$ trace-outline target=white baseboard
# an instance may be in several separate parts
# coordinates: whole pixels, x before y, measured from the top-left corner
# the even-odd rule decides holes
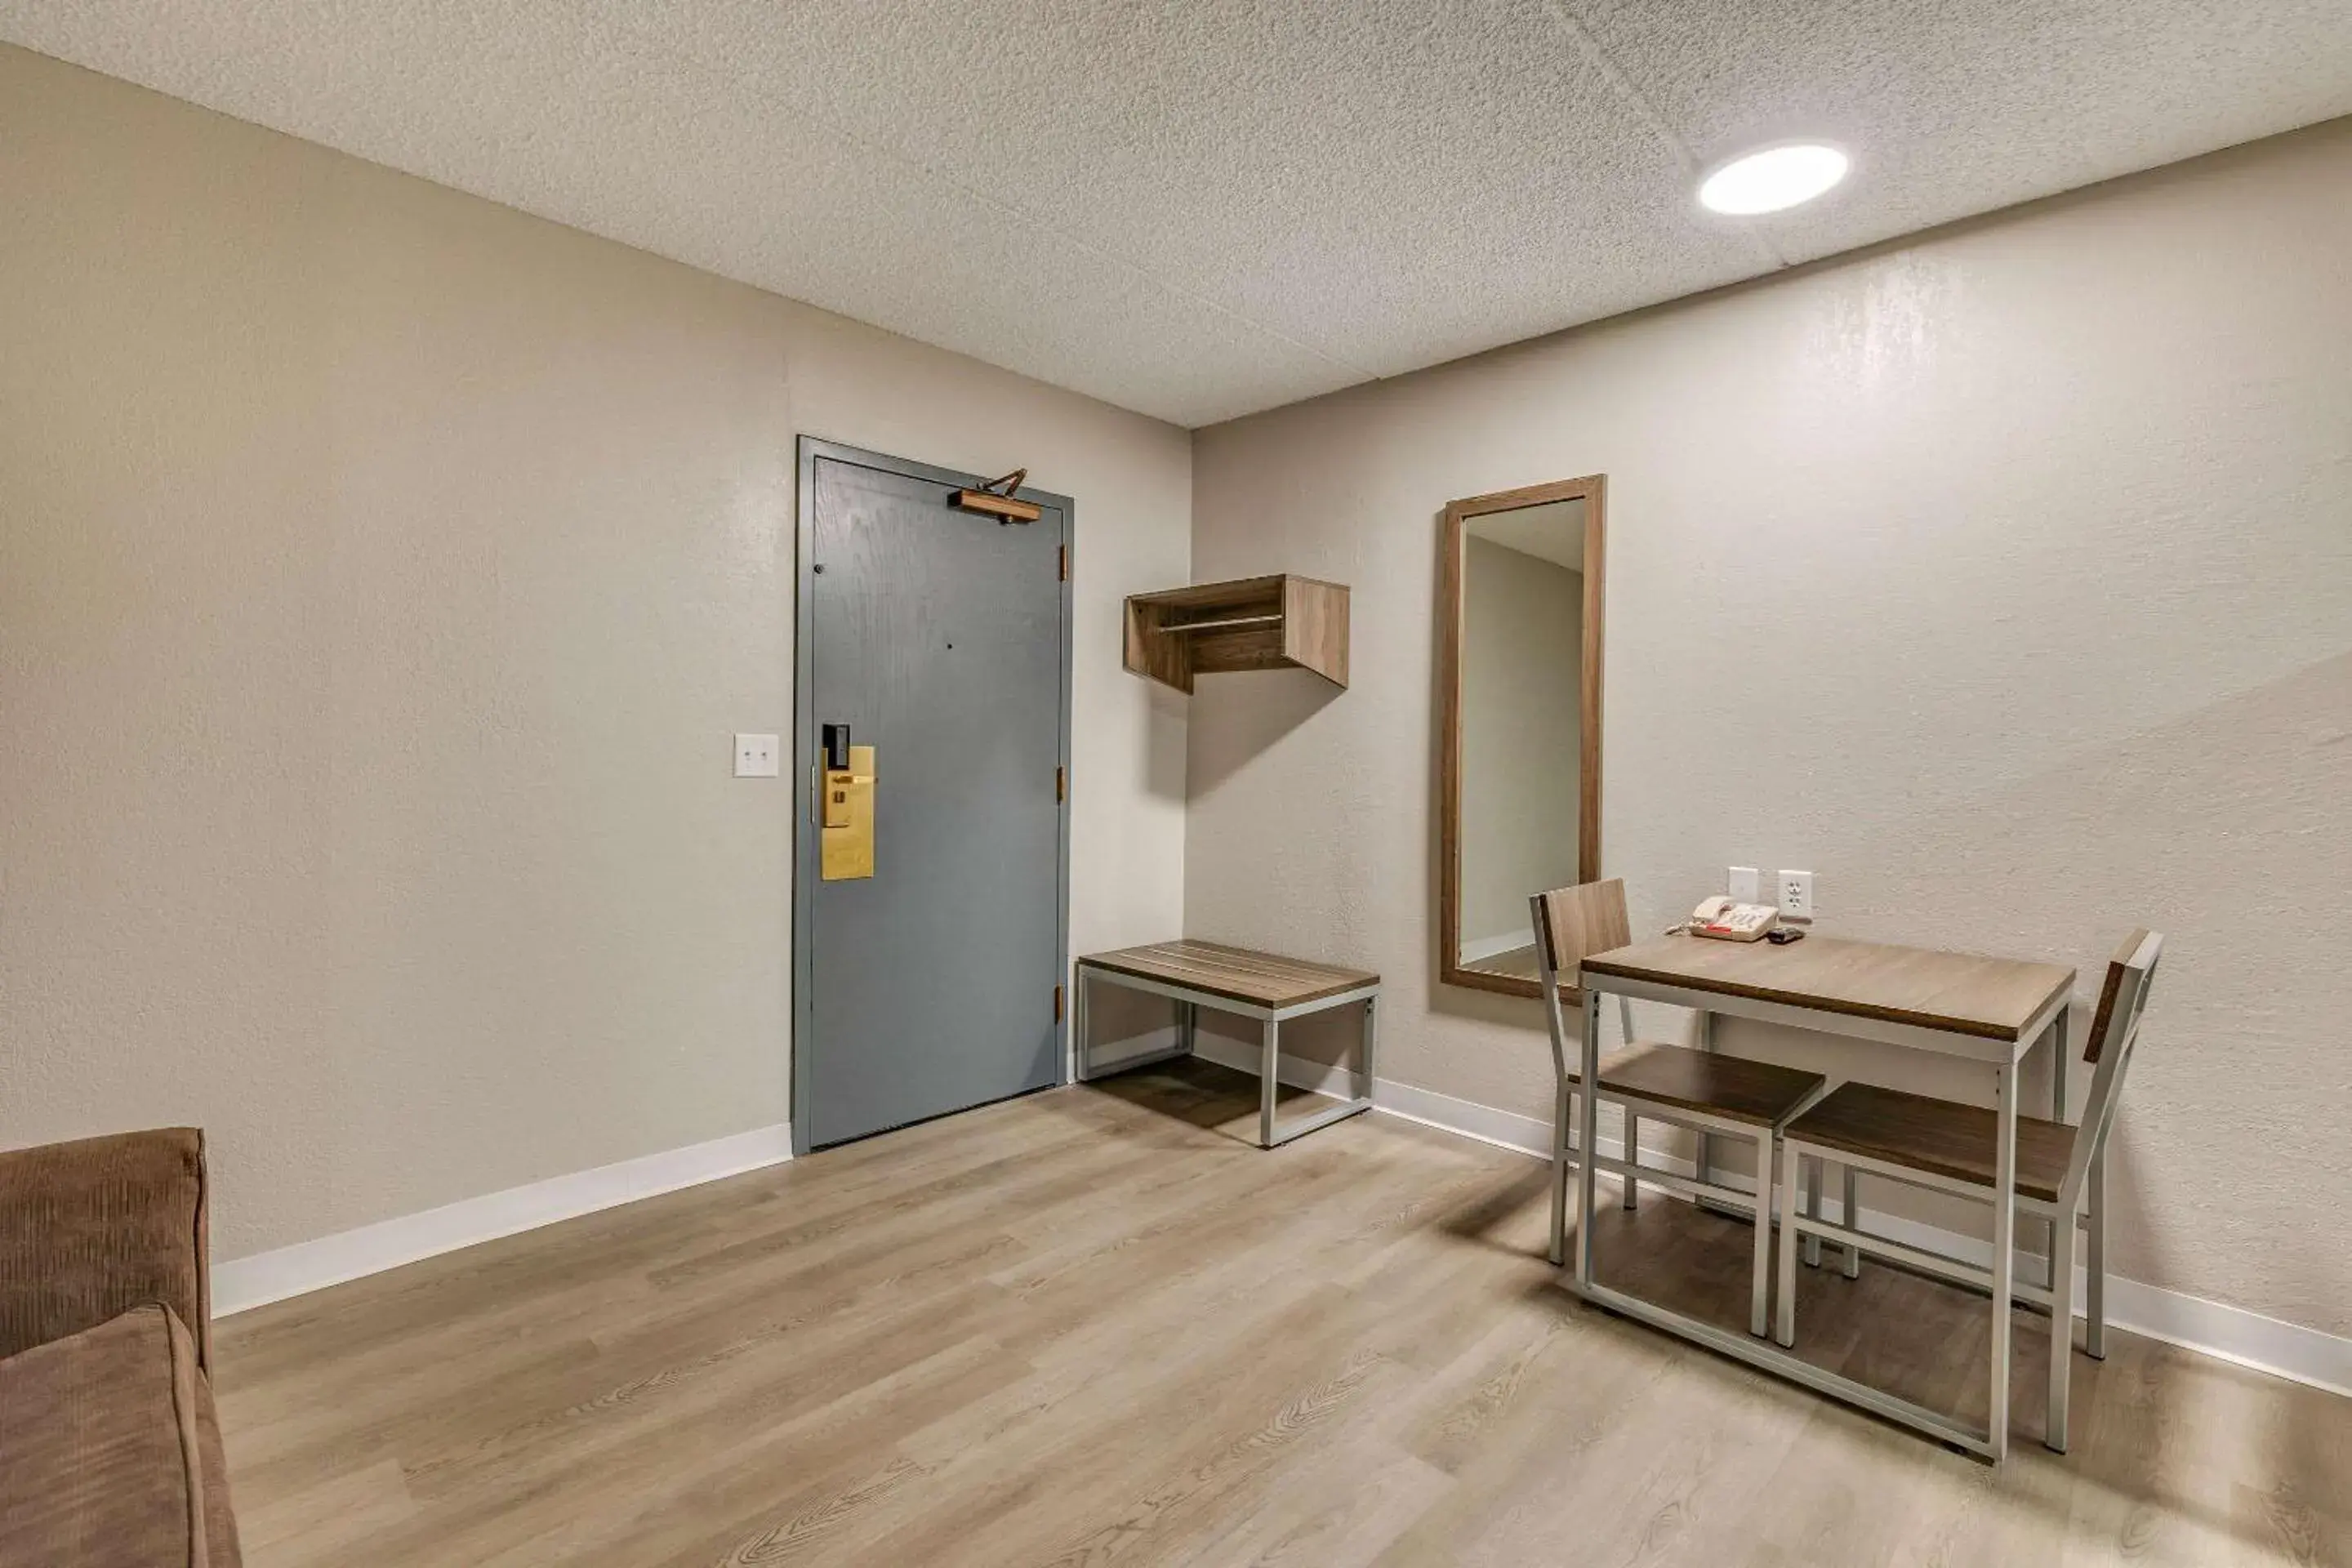
[[[1446,1096],[1438,1092],[1388,1080],[1375,1080],[1374,1094],[1376,1110],[1538,1158],[1547,1158],[1551,1125],[1548,1121]],[[1620,1138],[1605,1135],[1599,1140],[1604,1152],[1615,1157],[1622,1152]]]
[[[1171,1025],[1121,1040],[1095,1044],[1087,1053],[1087,1070],[1090,1076],[1100,1076],[1118,1071],[1147,1058],[1161,1054],[1175,1047],[1181,1036],[1179,1030]]]
[[[2107,1289],[2108,1321],[2116,1327],[2347,1397],[2352,1397],[2352,1340],[2119,1277],[2110,1277]]]
[[[252,1256],[215,1263],[212,1273],[213,1316],[216,1319],[450,1251],[633,1201],[774,1164],[792,1157],[790,1127],[780,1124],[507,1189]]]
[[[2109,1276],[2106,1321],[2114,1327],[2339,1394],[2352,1396],[2352,1340],[2117,1276]],[[1412,1085],[1376,1079],[1373,1089],[1375,1110],[1538,1158],[1549,1158],[1549,1121],[1454,1098]],[[1894,1241],[1985,1266],[1990,1256],[1990,1243],[1905,1217],[1863,1208],[1863,1227]],[[1287,1086],[1339,1096],[1352,1092],[1345,1068],[1285,1058],[1280,1077]],[[1261,1064],[1256,1047],[1204,1032],[1197,1037],[1197,1056],[1252,1075]],[[1691,1163],[1649,1151],[1644,1157],[1678,1174],[1693,1174]],[[1622,1158],[1622,1138],[1603,1133],[1598,1143],[1606,1157]],[[1843,1224],[1841,1203],[1834,1194],[1825,1194],[1822,1217]],[[1725,1173],[1717,1177],[1737,1187],[1748,1184]],[[2044,1271],[2025,1259],[2037,1284]],[[2076,1301],[2084,1300],[2083,1283],[2078,1276]]]
[[[1529,927],[1498,935],[1465,942],[1461,945],[1460,961],[1465,965],[1475,963],[1501,954],[1531,947],[1534,942],[1534,931]]]

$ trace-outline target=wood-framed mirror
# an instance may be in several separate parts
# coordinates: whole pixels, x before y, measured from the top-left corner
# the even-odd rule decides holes
[[[1528,899],[1538,891],[1601,878],[1602,636],[1605,543],[1604,476],[1596,475],[1454,500],[1444,510],[1438,633],[1440,785],[1440,979],[1445,984],[1530,997],[1540,996]]]

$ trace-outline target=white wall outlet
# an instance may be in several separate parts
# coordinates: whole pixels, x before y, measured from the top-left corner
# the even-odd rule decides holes
[[[1788,919],[1810,921],[1816,915],[1814,876],[1810,870],[1782,869],[1778,876],[1776,902],[1782,915]]]
[[[735,777],[780,777],[780,738],[776,733],[738,733],[734,735]]]
[[[1735,902],[1756,903],[1760,901],[1760,873],[1758,868],[1735,866],[1728,868],[1727,894]]]

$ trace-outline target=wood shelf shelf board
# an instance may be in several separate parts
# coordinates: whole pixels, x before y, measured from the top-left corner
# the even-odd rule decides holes
[[[1349,590],[1346,585],[1289,574],[1279,574],[1191,586],[1128,597],[1124,612],[1124,668],[1189,693],[1197,675],[1286,668],[1307,668],[1344,689],[1348,683]]]

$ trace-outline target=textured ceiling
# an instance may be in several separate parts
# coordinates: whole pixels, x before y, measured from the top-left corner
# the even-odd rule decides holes
[[[2351,0],[0,0],[0,37],[1184,425],[1201,425],[1705,289],[1947,221],[2352,111]],[[1695,205],[1695,172],[1752,143],[1796,133],[1839,140],[1857,159],[1848,184],[1814,205],[1773,219],[1719,219]]]

